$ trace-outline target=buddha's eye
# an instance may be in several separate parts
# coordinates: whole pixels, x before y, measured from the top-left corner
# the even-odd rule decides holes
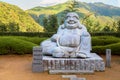
[[[79,18],[76,16],[72,16],[77,19]]]
[[[66,18],[65,19],[71,18],[69,17],[71,16],[66,16]]]

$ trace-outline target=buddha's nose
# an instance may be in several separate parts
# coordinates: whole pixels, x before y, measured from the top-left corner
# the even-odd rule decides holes
[[[74,20],[71,16],[70,19],[72,22]]]

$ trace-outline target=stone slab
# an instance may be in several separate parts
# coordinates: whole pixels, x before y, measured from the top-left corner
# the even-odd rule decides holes
[[[62,78],[70,78],[70,80],[86,80],[86,78],[79,78],[75,75],[62,75]]]
[[[78,70],[49,70],[49,73],[52,74],[70,74],[74,73],[79,74],[87,74],[85,73],[89,74],[93,74],[94,72],[95,71],[90,71]]]
[[[89,58],[84,59],[78,58],[54,58],[50,56],[43,56],[43,60],[67,60],[65,59],[70,60],[80,60],[78,59],[85,60],[103,60],[100,56],[95,53],[91,53],[91,57]]]
[[[94,73],[94,71],[104,71],[105,69],[105,64],[102,58],[95,53],[91,53],[91,57],[89,58],[84,59],[78,58],[54,58],[50,56],[43,56],[43,62],[46,62],[44,63],[43,64],[45,68],[44,70],[49,70],[50,75],[51,74],[66,73]]]
[[[35,72],[43,72],[44,70],[43,66],[42,66],[38,64],[34,64],[33,62],[32,67],[32,71]]]
[[[77,80],[86,80],[86,78],[77,78]]]
[[[66,78],[77,77],[76,75],[62,75],[62,78]]]

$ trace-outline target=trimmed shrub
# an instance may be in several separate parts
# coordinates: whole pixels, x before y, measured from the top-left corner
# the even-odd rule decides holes
[[[15,38],[27,41],[34,43],[39,45],[41,42],[49,38],[45,38],[33,37],[25,37],[21,36],[19,37],[15,37]]]
[[[31,42],[26,41],[19,39],[18,39],[11,37],[0,37],[0,54],[25,54],[32,53],[32,50],[33,46],[37,46],[38,45]]]
[[[120,42],[118,43],[112,44],[104,46],[93,46],[93,48],[92,52],[95,52],[99,54],[105,54],[106,49],[111,49],[112,53],[111,51],[111,54],[116,55],[120,55]]]
[[[40,43],[44,40],[49,39],[47,38],[43,38],[35,37],[31,37],[17,36],[0,36],[0,54],[25,54],[32,53],[32,50],[33,46],[39,46]]]
[[[111,36],[94,36],[96,37],[92,37],[92,46],[102,46],[116,43],[120,42],[120,38],[115,37]]]
[[[34,37],[50,37],[55,33],[53,32],[0,32],[0,36],[21,36]]]
[[[28,54],[30,53],[31,55],[33,47],[34,46],[39,46],[42,41],[48,39],[48,38],[32,37],[16,36],[0,36],[0,54]],[[94,36],[96,37],[92,37],[92,52],[95,52],[99,54],[105,54],[105,50],[109,48],[110,49],[112,50],[112,54],[116,54],[120,55],[120,38],[109,36]]]

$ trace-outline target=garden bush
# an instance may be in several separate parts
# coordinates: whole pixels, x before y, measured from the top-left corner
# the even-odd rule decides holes
[[[27,41],[40,45],[41,42],[49,38],[45,37],[47,38],[34,37],[30,37],[18,36],[14,36],[16,37],[12,36],[15,38]]]
[[[31,54],[32,52],[33,45],[34,46],[39,46],[39,44],[44,40],[48,38],[45,38],[34,37],[30,37],[16,36],[0,36],[0,54]]]
[[[34,37],[50,37],[55,33],[53,32],[0,32],[0,36],[21,36]]]
[[[120,38],[115,37],[111,36],[94,36],[96,37],[92,37],[92,52],[95,52],[99,54],[105,54],[106,50],[107,49],[111,49],[112,53],[112,54],[116,54],[120,55],[120,51],[119,53],[120,49]]]
[[[93,48],[92,52],[95,52],[99,54],[105,54],[106,49],[111,49],[111,54],[114,55],[120,55],[120,42],[118,43],[112,44],[104,46],[93,46]]]
[[[46,36],[46,38],[34,37],[17,36],[0,36],[0,54],[28,54],[28,53],[32,54],[32,50],[33,46],[39,46],[42,41],[48,39]],[[120,38],[115,37],[111,36],[96,36],[92,37],[92,52],[94,52],[100,54],[105,54],[105,50],[109,48],[110,49],[112,50],[112,54],[116,54],[120,55]]]
[[[93,36],[92,39],[92,46],[102,46],[116,43],[120,42],[120,38],[115,37],[111,36]]]
[[[54,34],[56,33],[54,32],[0,32],[0,36],[21,36],[34,37],[50,37]],[[90,33],[91,35],[92,36],[104,36],[102,35],[107,36],[111,36],[120,37],[120,32],[94,32]]]

